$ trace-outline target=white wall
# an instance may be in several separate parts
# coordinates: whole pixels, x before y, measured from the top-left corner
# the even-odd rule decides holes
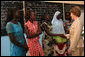
[[[10,56],[10,41],[8,36],[1,36],[1,56]],[[40,40],[41,46],[42,44],[42,35],[44,34],[41,34],[40,37],[39,42]],[[27,36],[25,35],[24,33],[25,37]],[[26,38],[26,40],[27,40],[27,39]]]

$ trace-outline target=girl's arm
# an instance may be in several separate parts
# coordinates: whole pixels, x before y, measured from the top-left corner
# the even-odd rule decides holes
[[[70,39],[70,34],[64,34],[64,37],[65,35],[67,39]]]
[[[14,36],[14,33],[10,33],[8,34],[11,42],[17,46],[22,47],[26,49],[28,49],[28,47],[18,42]]]
[[[54,34],[49,32],[47,25],[43,24],[43,28],[44,27],[47,34],[51,36],[65,36],[62,34]]]

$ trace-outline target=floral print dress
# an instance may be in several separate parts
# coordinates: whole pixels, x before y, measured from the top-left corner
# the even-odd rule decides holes
[[[39,36],[37,36],[37,37],[29,39],[29,37],[27,41],[28,44],[30,56],[40,56],[38,55],[43,56],[44,56],[43,50],[39,42]],[[31,34],[36,34],[38,29],[38,25],[37,21],[34,21],[32,24],[28,19],[28,22],[24,24],[27,26],[30,33]]]

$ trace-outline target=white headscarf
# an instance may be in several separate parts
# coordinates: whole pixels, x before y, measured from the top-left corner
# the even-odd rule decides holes
[[[58,10],[54,15],[51,23],[52,25],[52,33],[59,34],[64,34],[65,33],[63,24],[62,19],[59,19],[58,21],[57,17],[60,13]]]

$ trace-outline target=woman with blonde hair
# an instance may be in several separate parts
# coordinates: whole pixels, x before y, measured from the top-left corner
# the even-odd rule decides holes
[[[75,6],[70,9],[71,17],[74,21],[71,26],[70,29],[70,34],[68,36],[66,33],[67,38],[70,39],[70,46],[68,50],[68,53],[72,55],[73,56],[84,56],[84,41],[81,35],[82,35],[82,30],[83,26],[80,19],[79,18],[81,15],[80,7],[79,6]]]

